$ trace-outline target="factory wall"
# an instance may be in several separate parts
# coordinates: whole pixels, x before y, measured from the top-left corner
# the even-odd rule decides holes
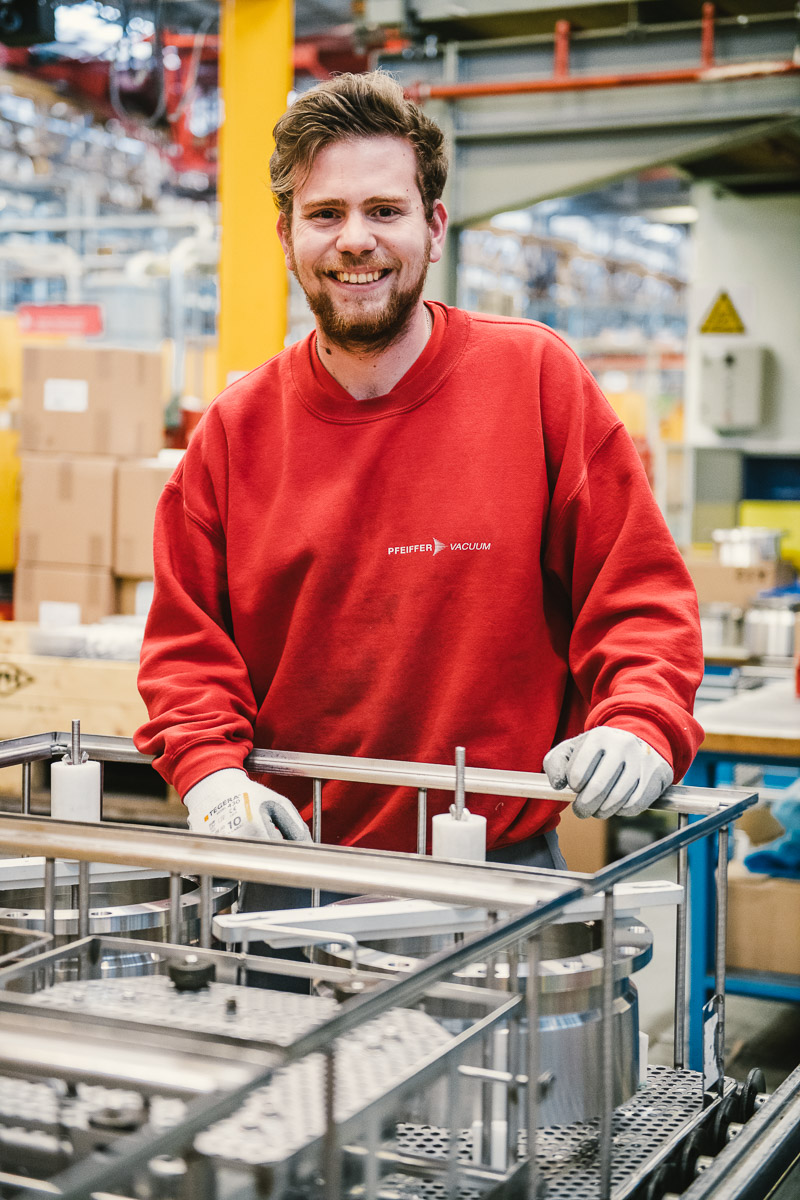
[[[741,197],[722,191],[714,184],[703,184],[695,187],[694,200],[699,215],[694,230],[694,258],[689,296],[689,334],[687,350],[686,440],[692,446],[743,446],[746,441],[759,449],[786,452],[800,451],[800,407],[797,390],[800,365],[800,196]],[[746,338],[766,348],[762,424],[744,439],[741,435],[720,435],[703,423],[700,414],[700,358],[705,340],[726,338],[734,347]],[[722,290],[729,295],[746,329],[745,335],[701,334],[699,330],[711,305]]]
[[[800,455],[800,404],[796,401],[800,370],[800,197],[775,195],[752,197],[735,196],[710,183],[693,189],[698,218],[693,230],[693,265],[690,273],[686,392],[687,495],[691,510],[691,541],[705,543],[714,529],[737,525],[742,517],[744,463],[747,455]],[[701,358],[709,347],[735,350],[748,342],[764,348],[761,418],[756,429],[721,434],[704,422],[701,412],[703,393]],[[728,295],[746,331],[742,334],[701,333],[702,326],[721,291]]]

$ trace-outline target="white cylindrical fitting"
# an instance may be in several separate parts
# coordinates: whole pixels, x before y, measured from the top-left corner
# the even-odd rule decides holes
[[[457,859],[471,861],[486,861],[486,818],[480,815],[471,813],[465,807],[460,820],[449,813],[434,816],[432,822],[432,857],[442,859]]]
[[[54,819],[90,822],[99,822],[101,818],[101,777],[100,762],[90,761],[74,765],[68,762],[61,761],[51,764],[51,805],[50,814]]]

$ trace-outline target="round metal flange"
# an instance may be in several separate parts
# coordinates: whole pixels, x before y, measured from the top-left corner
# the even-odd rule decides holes
[[[763,1071],[758,1068],[754,1068],[749,1071],[744,1084],[739,1093],[739,1101],[737,1119],[743,1123],[749,1120],[755,1111],[757,1103],[757,1097],[766,1091],[766,1083]]]
[[[668,1164],[662,1163],[650,1177],[645,1186],[641,1196],[641,1200],[663,1200],[666,1194],[670,1179],[671,1170]]]
[[[544,958],[540,961],[538,970],[541,995],[572,992],[602,985],[604,967],[602,949],[588,949],[581,953],[565,953],[563,957]],[[615,919],[615,948],[613,972],[615,984],[626,979],[649,963],[653,952],[653,935],[650,929],[634,916]],[[359,948],[359,965],[365,969],[391,973],[409,973],[421,965],[421,959],[402,953],[402,940],[398,940],[398,950],[390,951],[364,945]],[[457,978],[463,983],[482,983],[487,977],[486,963],[474,963],[455,973]],[[330,944],[322,954],[323,962],[327,956],[333,962],[350,961],[351,950],[340,944]],[[501,962],[495,965],[495,981],[500,984],[508,979],[509,963]],[[518,978],[523,981],[527,975],[527,964],[522,959],[518,965]],[[591,923],[580,922],[575,925],[587,925]]]
[[[705,1148],[705,1138],[702,1130],[694,1130],[681,1146],[677,1161],[677,1167],[679,1179],[679,1185],[681,1190],[688,1188],[695,1178],[697,1173],[697,1163]]]
[[[134,934],[155,929],[166,929],[169,923],[170,909],[170,898],[166,895],[159,899],[112,904],[107,906],[91,908],[89,912],[90,930],[92,935]],[[26,930],[45,930],[46,916],[43,908],[0,908],[0,920]],[[180,895],[181,920],[199,920],[200,890],[194,877],[185,875],[183,879],[186,890]],[[57,907],[55,911],[55,935],[60,938],[77,936],[79,924],[79,910]],[[235,897],[235,883],[215,883],[212,888],[212,909],[215,913],[230,904]]]
[[[717,1153],[723,1149],[727,1143],[727,1133],[729,1125],[736,1119],[739,1101],[737,1094],[732,1092],[719,1103],[712,1119],[709,1131],[711,1148],[713,1153]]]

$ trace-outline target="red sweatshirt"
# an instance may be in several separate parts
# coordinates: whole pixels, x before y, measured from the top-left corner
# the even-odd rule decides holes
[[[589,373],[557,334],[536,323],[488,317],[433,304],[434,331],[421,356],[387,396],[356,402],[318,363],[313,334],[231,385],[207,410],[159,504],[155,533],[155,590],[138,680],[150,717],[134,739],[181,795],[215,769],[240,766],[252,746],[450,764],[457,744],[465,745],[469,765],[538,772],[550,746],[588,727],[610,724],[641,736],[674,766],[676,780],[686,772],[703,733],[690,714],[703,666],[695,590],[651,494],[632,442]],[[331,781],[323,786],[323,841],[411,851],[416,844],[416,792]],[[489,847],[512,843],[556,826],[561,804],[474,795],[469,808],[487,815]],[[309,781],[265,778],[310,817]],[[429,811],[444,811],[452,797],[431,794]]]

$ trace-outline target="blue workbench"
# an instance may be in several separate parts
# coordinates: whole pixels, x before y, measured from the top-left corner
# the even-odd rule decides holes
[[[744,763],[800,767],[800,699],[796,698],[793,678],[769,683],[720,702],[698,705],[696,715],[706,732],[705,740],[684,783],[710,787],[732,783],[733,764]],[[713,953],[715,898],[716,839],[706,838],[689,846],[690,903],[691,909],[689,983],[689,1065],[694,1069],[702,1069],[702,1007],[714,992]],[[738,971],[728,971],[726,983],[726,993],[800,1003],[800,976]]]

